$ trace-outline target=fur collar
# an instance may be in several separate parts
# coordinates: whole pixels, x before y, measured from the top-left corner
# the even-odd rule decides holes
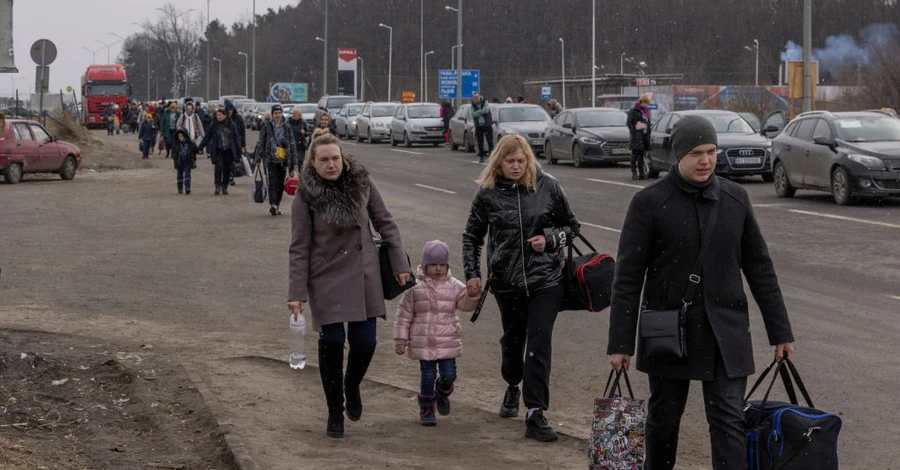
[[[345,168],[338,182],[329,182],[319,176],[312,164],[305,164],[301,173],[299,189],[304,199],[313,210],[319,213],[327,223],[339,228],[348,228],[360,226],[359,213],[368,204],[370,187],[369,182],[369,173],[362,165],[356,162],[351,162],[349,168]]]

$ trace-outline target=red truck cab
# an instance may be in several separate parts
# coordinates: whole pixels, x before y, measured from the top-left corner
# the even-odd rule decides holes
[[[71,180],[82,164],[82,155],[80,149],[73,144],[61,141],[56,136],[51,136],[47,130],[37,122],[17,119],[6,119],[0,114],[0,170],[7,184],[17,184],[25,173],[57,173],[65,180]]]
[[[107,108],[114,105],[118,105],[120,109],[124,109],[130,94],[130,87],[127,81],[125,66],[118,64],[111,64],[107,65],[90,65],[82,79],[83,123],[89,128],[104,127],[103,115]]]

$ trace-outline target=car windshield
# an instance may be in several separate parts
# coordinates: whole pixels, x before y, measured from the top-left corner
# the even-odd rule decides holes
[[[835,123],[838,138],[850,142],[900,141],[900,119],[889,117],[862,117],[858,118],[838,119]]]
[[[317,110],[317,106],[314,104],[306,104],[304,105],[300,105],[295,108],[299,109],[303,114],[311,113],[309,114],[314,114]]]
[[[126,85],[124,84],[94,84],[88,86],[88,96],[120,96],[126,94]]]
[[[363,106],[364,105],[355,105],[353,106],[348,106],[348,116],[355,116],[359,114]]]
[[[739,115],[735,114],[717,114],[713,115],[702,115],[712,123],[718,133],[723,134],[751,134],[755,133],[753,127]]]
[[[581,127],[617,127],[626,126],[627,114],[623,112],[597,111],[591,111],[578,113],[578,120]]]
[[[418,118],[441,118],[440,114],[441,106],[409,106],[408,111],[409,118],[413,119]]]
[[[398,106],[396,105],[381,105],[377,106],[374,106],[372,112],[372,117],[388,117],[394,115]]]
[[[326,107],[331,111],[339,111],[345,104],[352,103],[356,101],[356,97],[336,97],[334,98],[328,98]]]
[[[550,120],[549,116],[542,108],[536,107],[512,107],[514,108],[500,109],[499,122],[545,122]]]

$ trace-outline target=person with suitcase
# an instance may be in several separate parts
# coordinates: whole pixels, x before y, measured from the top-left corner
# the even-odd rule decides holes
[[[629,206],[620,239],[611,304],[608,348],[609,360],[614,370],[629,369],[637,338],[637,369],[649,375],[650,393],[645,431],[646,443],[645,470],[673,469],[676,460],[680,425],[692,381],[702,381],[712,452],[712,467],[718,470],[747,468],[747,441],[743,420],[743,402],[748,376],[754,373],[753,349],[749,332],[750,321],[742,277],[743,273],[760,310],[776,359],[793,356],[793,334],[770,254],[745,189],[741,185],[715,175],[718,132],[706,118],[687,116],[677,123],[672,136],[672,146],[677,161],[666,178],[636,193]]]

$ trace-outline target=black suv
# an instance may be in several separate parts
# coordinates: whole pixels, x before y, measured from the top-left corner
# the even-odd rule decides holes
[[[850,204],[855,197],[877,197],[900,196],[900,119],[876,112],[840,112],[815,111],[801,114],[790,122],[781,134],[773,140],[774,176],[776,193],[780,197],[792,197],[797,189],[811,189],[831,192],[836,203],[842,205]]]
[[[652,178],[657,177],[660,171],[668,171],[676,161],[671,141],[671,134],[674,126],[682,118],[690,115],[701,116],[708,119],[717,130],[718,149],[715,173],[721,176],[744,176],[761,175],[764,181],[772,182],[772,164],[770,156],[771,143],[756,131],[745,119],[735,112],[719,110],[672,111],[661,117],[652,129],[651,136],[652,149],[644,158],[645,173]]]

